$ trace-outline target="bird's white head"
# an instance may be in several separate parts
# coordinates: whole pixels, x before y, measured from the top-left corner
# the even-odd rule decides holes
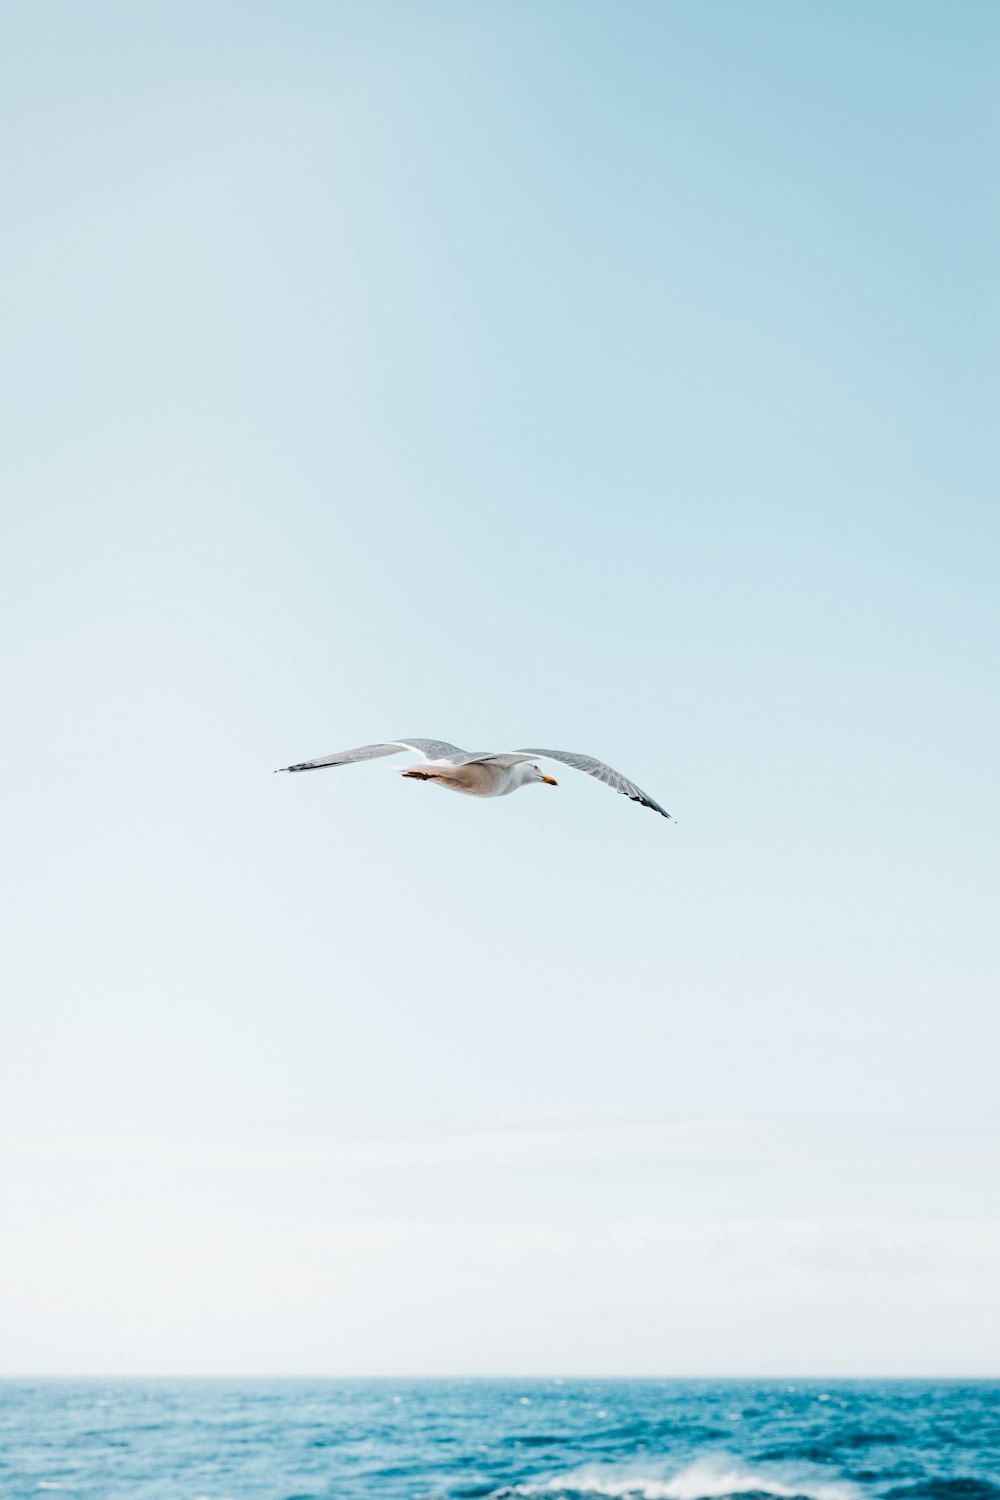
[[[555,786],[559,784],[556,780],[543,772],[537,764],[528,762],[521,764],[521,785],[538,782]]]

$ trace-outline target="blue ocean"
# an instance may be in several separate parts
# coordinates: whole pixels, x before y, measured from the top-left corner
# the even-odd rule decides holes
[[[84,1497],[123,1500],[457,1500],[464,1497],[649,1500],[717,1500],[729,1496],[813,1500],[1000,1500],[1000,1382],[901,1382],[580,1380],[137,1381],[0,1381],[0,1494],[7,1500]]]

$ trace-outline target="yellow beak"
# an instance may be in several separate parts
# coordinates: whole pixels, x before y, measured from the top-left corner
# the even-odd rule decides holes
[[[545,783],[550,785],[557,786],[558,782],[554,778],[547,776],[542,776],[541,780]]]

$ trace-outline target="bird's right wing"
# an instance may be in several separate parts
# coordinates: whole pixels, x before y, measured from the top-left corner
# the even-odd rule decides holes
[[[672,816],[656,802],[620,772],[593,757],[574,752],[546,749],[531,749],[518,752],[520,756],[538,756],[550,758],[579,770],[595,778],[619,793],[659,813],[669,820]]]
[[[353,763],[396,754],[404,750],[411,750],[419,754],[426,760],[449,759],[453,756],[461,756],[464,752],[450,743],[425,739],[412,738],[404,740],[375,743],[298,763],[279,769],[283,771],[295,772]]]

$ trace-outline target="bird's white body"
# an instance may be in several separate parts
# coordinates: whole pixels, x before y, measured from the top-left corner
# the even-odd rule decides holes
[[[543,774],[538,766],[527,760],[512,759],[513,764],[505,764],[507,757],[501,756],[457,765],[447,760],[428,761],[417,769],[403,769],[400,774],[405,777],[433,782],[450,790],[478,797],[499,797],[507,795],[530,783],[537,782],[557,785],[554,779]]]
[[[378,742],[281,768],[289,773],[353,763],[396,754],[406,749],[423,757],[420,765],[402,770],[403,777],[434,782],[451,790],[479,797],[501,797],[532,783],[558,784],[552,777],[543,773],[535,758],[551,759],[581,771],[629,798],[669,818],[670,814],[632,782],[608,765],[592,757],[574,752],[536,749],[496,753],[465,752],[448,742],[413,738],[386,742]]]

